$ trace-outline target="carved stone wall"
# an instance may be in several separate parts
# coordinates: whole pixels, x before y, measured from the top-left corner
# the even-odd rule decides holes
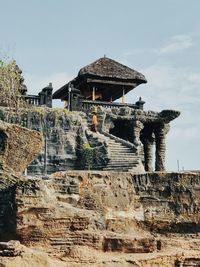
[[[126,107],[115,109],[100,109],[99,112],[100,113],[104,112],[105,116],[105,120],[101,122],[101,126],[103,130],[115,134],[115,125],[119,124],[122,127],[116,130],[121,130],[121,134],[117,133],[119,137],[128,141],[134,144],[137,149],[137,153],[143,155],[144,159],[142,160],[146,171],[151,171],[154,169],[157,171],[161,171],[165,170],[165,163],[166,141],[166,135],[169,130],[169,122],[179,116],[180,112],[172,110],[164,110],[160,112],[148,111],[133,109]],[[155,156],[156,160],[154,165],[152,161],[153,157],[153,145],[155,145],[156,154]],[[125,127],[125,125],[128,121],[128,127]],[[127,131],[130,131],[130,133],[123,134]],[[124,121],[124,127],[122,126]],[[141,144],[142,141],[143,147]]]
[[[19,114],[14,114],[8,110],[2,108],[0,111],[0,119],[10,123],[15,123],[28,128],[42,132],[44,139],[44,145],[41,152],[28,168],[28,174],[44,175],[58,171],[74,169],[83,169],[79,155],[81,148],[78,144],[79,135],[84,135],[83,127],[90,126],[90,114],[80,116],[81,113],[75,112],[69,112],[66,110],[60,110],[44,108],[37,108],[24,111]],[[146,171],[152,171],[152,148],[154,140],[152,142],[152,133],[154,134],[156,147],[156,170],[164,170],[165,154],[165,147],[166,127],[171,120],[179,115],[179,112],[175,111],[160,112],[160,113],[150,111],[136,110],[128,108],[107,109],[98,108],[98,131],[103,130],[108,133],[114,127],[116,122],[120,122],[117,131],[129,131],[121,135],[121,139],[125,139],[134,144],[135,148],[134,152],[138,155],[144,155],[144,163]],[[107,161],[106,153],[106,149],[102,142],[103,149],[97,152],[99,160],[94,165],[93,169],[97,169],[101,164],[104,168]],[[146,132],[146,125],[148,125],[149,130]],[[143,138],[140,137],[142,132],[144,132]],[[128,125],[125,130],[125,125]],[[141,145],[142,140],[143,146]]]
[[[20,125],[40,132],[43,134],[44,142],[43,148],[37,157],[28,167],[28,174],[40,174],[52,173],[56,171],[72,169],[76,169],[77,159],[77,155],[76,151],[77,145],[77,138],[79,130],[82,127],[81,122],[81,117],[77,113],[73,113],[67,114],[67,111],[65,112],[58,110],[39,108],[28,111],[22,112],[19,114],[12,113],[4,109],[0,110],[0,119],[1,119],[10,123],[15,123]]]

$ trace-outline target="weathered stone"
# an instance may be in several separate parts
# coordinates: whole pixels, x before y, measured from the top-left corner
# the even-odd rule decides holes
[[[33,160],[40,151],[43,145],[43,141],[42,137],[39,132],[29,130],[26,128],[19,127],[18,125],[10,124],[0,121],[0,144],[1,142],[0,151],[0,161],[2,169],[8,169],[14,172],[21,173]]]
[[[76,112],[76,113],[61,109],[35,108],[29,111],[25,110],[18,114],[12,113],[4,108],[0,109],[0,118],[5,121],[19,124],[31,129],[39,131],[43,134],[44,140],[44,145],[38,157],[32,162],[28,168],[28,174],[44,175],[59,171],[78,169],[88,169],[107,170],[120,169],[124,171],[132,170],[133,171],[144,171],[144,166],[146,171],[152,170],[152,146],[155,144],[152,141],[152,134],[155,138],[156,148],[156,170],[164,170],[165,152],[165,135],[162,133],[170,121],[176,118],[180,113],[177,111],[169,110],[160,112],[146,111],[131,108],[127,107],[111,109],[106,109],[102,107],[98,109],[98,134],[90,132],[91,117],[91,113]],[[119,156],[120,160],[114,158],[112,154],[116,154],[109,149],[110,139],[115,141],[122,149]],[[88,145],[91,147],[90,154],[92,153],[92,162],[88,163],[87,157],[85,155],[84,145]],[[127,147],[132,149],[121,157],[122,152],[126,151]],[[133,160],[126,160],[129,155]]]
[[[200,176],[196,173],[146,173],[140,174],[117,172],[101,172],[70,171],[56,173],[44,180],[39,178],[28,177],[12,187],[0,191],[0,200],[5,199],[5,207],[13,207],[0,214],[0,232],[9,232],[9,239],[20,239],[23,245],[37,248],[37,250],[21,252],[20,260],[21,266],[31,252],[37,255],[39,247],[51,257],[62,257],[61,265],[56,261],[57,266],[79,266],[114,266],[157,266],[179,266],[176,264],[198,264],[200,260],[200,254],[198,249],[200,228],[199,194]],[[10,245],[10,251],[6,243],[0,243],[0,254],[14,256]],[[12,225],[8,220],[9,216],[16,223]],[[40,257],[41,263],[36,266],[46,266]],[[34,255],[31,260],[35,262]],[[0,235],[2,241],[4,235]],[[0,259],[2,263],[7,261]],[[0,210],[3,211],[3,205]]]
[[[169,130],[169,125],[167,124],[163,125],[159,125],[159,126],[154,133],[155,133],[156,151],[156,155],[155,170],[158,171],[164,171],[165,169],[165,161],[166,143],[166,135]]]
[[[12,113],[8,110],[2,108],[0,116],[4,121],[11,123],[16,123],[23,126],[33,130],[39,131],[43,135],[44,141],[41,151],[37,157],[29,166],[27,170],[28,174],[41,174],[52,173],[57,171],[76,168],[77,158],[76,152],[78,131],[81,127],[81,118],[76,114],[72,113],[66,114],[67,111],[56,109],[55,110],[46,108],[32,108],[34,109],[29,111],[27,110],[21,111],[21,114]]]
[[[11,240],[8,242],[0,242],[0,256],[3,257],[1,256],[5,257],[3,256],[9,257],[13,257],[20,256],[24,250],[24,246],[20,244],[20,242],[15,240]]]

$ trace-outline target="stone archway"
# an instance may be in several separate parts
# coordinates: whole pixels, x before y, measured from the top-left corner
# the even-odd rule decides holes
[[[116,119],[112,120],[112,128],[109,129],[109,133],[118,137],[125,140],[131,142],[132,144],[134,140],[132,128],[133,128],[132,124],[133,124],[130,120],[126,119]]]

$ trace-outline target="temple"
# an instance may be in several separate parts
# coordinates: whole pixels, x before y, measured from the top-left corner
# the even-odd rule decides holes
[[[170,110],[164,110],[160,112],[147,111],[143,110],[144,102],[141,98],[135,103],[125,103],[125,95],[139,85],[147,82],[145,76],[137,71],[132,69],[104,56],[91,64],[81,68],[77,75],[74,79],[63,86],[53,94],[53,99],[60,99],[65,101],[67,108],[72,111],[83,111],[85,115],[84,119],[88,131],[91,121],[91,114],[95,107],[98,117],[98,127],[99,135],[95,138],[107,137],[107,148],[108,160],[105,165],[95,167],[104,170],[117,170],[150,171],[154,170],[158,171],[165,170],[166,135],[169,130],[169,122],[180,115],[180,111]],[[153,148],[155,146],[155,164],[153,167]],[[115,101],[121,97],[120,102]],[[91,132],[87,135],[91,136]]]
[[[55,92],[53,95],[53,99],[60,99],[71,103],[71,109],[80,109],[84,108],[84,105],[89,104],[95,105],[97,101],[101,101],[96,104],[101,105],[106,105],[109,103],[113,103],[117,99],[121,98],[122,105],[125,104],[124,97],[128,92],[132,90],[137,86],[142,83],[147,83],[146,79],[144,75],[109,58],[104,57],[97,60],[93,63],[79,70],[78,76]],[[77,105],[74,105],[77,99]]]
[[[80,69],[76,77],[64,85],[53,94],[53,88],[51,83],[40,91],[38,95],[29,95],[22,76],[20,80],[20,89],[21,95],[30,105],[29,112],[22,112],[20,116],[17,114],[6,114],[7,110],[2,107],[0,114],[0,119],[42,132],[45,142],[43,149],[35,160],[28,166],[28,173],[33,175],[42,173],[49,174],[57,171],[90,169],[106,171],[131,171],[135,172],[154,171],[165,171],[166,137],[170,127],[169,123],[180,115],[180,112],[175,110],[164,110],[160,112],[148,111],[144,110],[144,102],[141,97],[134,103],[127,103],[125,100],[126,94],[131,91],[139,85],[147,83],[145,76],[139,72],[109,58],[103,57],[88,65]],[[52,109],[52,99],[60,99],[65,102],[66,109],[62,109],[58,114],[56,109]],[[97,133],[91,132],[91,122],[93,111],[97,112]],[[21,71],[17,65],[17,70],[21,76]],[[37,107],[43,107],[43,109],[37,109]]]

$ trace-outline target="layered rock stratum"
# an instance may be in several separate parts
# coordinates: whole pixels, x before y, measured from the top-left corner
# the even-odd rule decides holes
[[[15,183],[15,192],[12,188],[4,189],[1,193],[2,197],[6,189],[9,193],[15,211],[11,218],[15,221],[15,230],[9,220],[2,230],[5,241],[12,231],[14,240],[19,240],[23,247],[22,251],[11,259],[6,257],[1,257],[2,266],[40,266],[198,266],[200,260],[199,245],[199,210],[198,206],[199,198],[198,194],[200,179],[199,174],[185,173],[154,173],[138,174],[118,172],[103,172],[70,171],[56,173],[44,179],[40,177],[22,177]],[[9,265],[12,261],[15,265]]]
[[[0,267],[35,267],[102,266],[120,267],[159,266],[163,267],[174,266],[200,266],[200,253],[199,249],[200,237],[200,210],[199,206],[200,174],[191,172],[185,173],[150,172],[145,173],[93,171],[75,171],[57,172],[51,175],[43,177],[39,176],[25,176],[20,174],[40,150],[43,144],[43,139],[39,133],[19,126],[2,123],[0,127],[1,133],[1,156],[0,199]]]

